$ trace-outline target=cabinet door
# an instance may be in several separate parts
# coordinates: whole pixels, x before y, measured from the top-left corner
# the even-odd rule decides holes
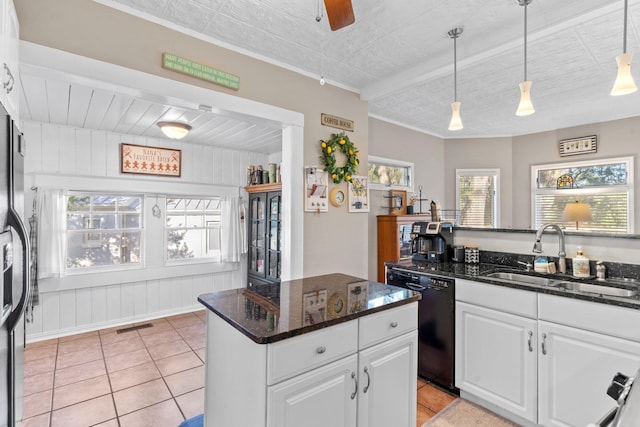
[[[539,321],[540,344],[539,366],[540,416],[539,423],[546,426],[582,426],[595,422],[617,404],[605,393],[614,375],[618,372],[632,376],[640,366],[640,343],[634,342],[570,327]]]
[[[249,273],[261,277],[265,277],[266,260],[265,249],[265,208],[266,210],[265,202],[266,196],[264,193],[250,195],[249,205],[249,246],[248,244],[249,253],[248,260],[249,264],[248,269]]]
[[[267,413],[267,427],[355,427],[357,411],[357,357],[355,354],[338,361],[303,374],[268,388]]]
[[[416,423],[416,389],[417,367],[417,330],[361,351],[359,357],[359,377],[358,427],[414,427]]]
[[[536,385],[537,367],[537,355],[535,342],[537,327],[537,321],[462,302],[456,302],[456,349],[455,360],[456,378],[455,385],[463,391],[468,392],[535,423],[537,416],[537,389]]]
[[[269,192],[267,199],[269,210],[267,224],[267,249],[268,263],[267,278],[271,280],[276,280],[280,279],[282,238],[281,233],[281,192]]]

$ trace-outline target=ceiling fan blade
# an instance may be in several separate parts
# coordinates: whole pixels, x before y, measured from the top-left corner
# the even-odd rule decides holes
[[[325,5],[330,25],[331,30],[335,31],[352,24],[355,22],[355,18],[352,7],[351,0],[324,0]]]

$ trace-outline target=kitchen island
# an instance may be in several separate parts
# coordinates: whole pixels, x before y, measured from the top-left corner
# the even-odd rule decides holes
[[[205,427],[263,426],[268,427],[352,427],[415,426],[416,413],[417,343],[417,305],[420,295],[415,292],[342,274],[331,274],[321,276],[200,295],[198,299],[207,309],[207,332],[205,394]]]

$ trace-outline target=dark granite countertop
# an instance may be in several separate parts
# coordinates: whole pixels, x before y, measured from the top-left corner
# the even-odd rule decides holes
[[[419,293],[404,289],[343,274],[331,274],[277,283],[203,294],[198,297],[198,301],[255,342],[261,344],[267,344],[313,331],[415,301],[421,298]]]
[[[452,278],[465,279],[513,288],[520,289],[601,303],[636,309],[640,309],[640,294],[630,297],[612,296],[574,290],[565,289],[560,287],[506,282],[485,277],[487,274],[498,271],[509,271],[527,275],[551,278],[559,280],[594,284],[639,291],[640,281],[633,284],[618,283],[614,280],[599,281],[595,279],[580,279],[568,274],[541,274],[533,272],[526,272],[524,268],[520,268],[509,265],[488,263],[470,264],[448,262],[444,263],[430,263],[408,260],[404,260],[394,263],[384,263],[389,267],[395,267],[407,270]]]

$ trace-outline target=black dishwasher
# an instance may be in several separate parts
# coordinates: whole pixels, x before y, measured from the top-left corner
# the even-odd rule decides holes
[[[418,304],[418,375],[447,389],[457,391],[454,383],[455,311],[454,279],[393,267],[387,269],[386,279],[388,284],[420,292],[422,297]]]

